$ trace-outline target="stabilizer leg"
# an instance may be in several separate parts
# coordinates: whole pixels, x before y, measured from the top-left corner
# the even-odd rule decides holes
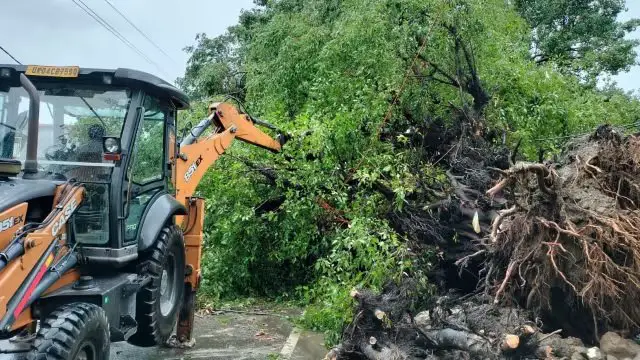
[[[185,284],[185,291],[183,304],[179,314],[177,329],[177,338],[180,343],[189,345],[194,342],[193,335],[195,308],[196,291],[192,288],[190,284]]]
[[[193,335],[194,320],[196,301],[196,294],[201,281],[201,271],[200,267],[202,251],[204,218],[204,199],[200,198],[191,198],[189,202],[189,213],[184,220],[185,235],[184,233],[186,255],[185,290],[183,305],[179,314],[176,338],[182,346],[191,347],[195,342]]]

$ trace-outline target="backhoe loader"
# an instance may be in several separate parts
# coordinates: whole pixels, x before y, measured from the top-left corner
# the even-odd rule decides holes
[[[287,137],[280,134],[273,138],[255,126],[268,124],[252,117],[230,102],[212,104],[208,116],[178,140],[176,133],[177,111],[189,108],[189,99],[183,92],[153,75],[129,69],[106,70],[75,67],[0,65],[0,357],[66,360],[109,360],[110,342],[127,341],[138,346],[163,345],[171,338],[183,343],[192,342],[195,296],[201,281],[200,267],[204,218],[204,199],[196,195],[196,188],[205,173],[236,139],[276,152],[280,151]]]

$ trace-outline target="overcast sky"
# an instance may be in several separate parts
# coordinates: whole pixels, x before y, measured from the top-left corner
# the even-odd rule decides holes
[[[626,90],[640,91],[640,66],[634,66],[629,73],[620,74],[614,78],[619,85]],[[640,15],[640,1],[636,0],[627,0],[627,4],[628,12],[621,15],[621,20],[627,20],[634,17],[639,19]],[[637,30],[628,36],[631,38],[640,39],[640,29],[637,29]],[[636,50],[640,54],[640,48]]]
[[[0,15],[0,46],[4,47],[23,63],[36,64],[74,65],[105,68],[128,67],[153,73],[171,82],[183,74],[187,56],[182,50],[185,46],[193,44],[196,33],[205,32],[211,36],[219,35],[229,26],[236,23],[241,10],[253,6],[252,0],[111,0],[114,5],[164,50],[171,59],[164,55],[148,42],[107,4],[106,0],[82,0],[158,65],[153,65],[131,50],[74,4],[73,0],[2,0]],[[620,75],[615,78],[619,85],[628,90],[640,89],[640,66],[635,66],[630,73]],[[628,0],[629,11],[623,18],[640,17],[640,1]],[[0,64],[13,62],[4,53],[0,52]],[[640,39],[640,29],[631,36]]]
[[[113,68],[128,67],[153,73],[171,82],[184,73],[187,56],[182,49],[192,44],[197,33],[204,32],[212,36],[223,33],[227,27],[236,23],[241,10],[252,7],[253,0],[108,0],[169,55],[171,59],[161,53],[111,8],[105,0],[82,0],[159,66],[151,64],[121,42],[70,0],[0,0],[2,4],[0,16],[0,46],[4,47],[23,63],[47,65],[78,65],[82,67]],[[8,56],[0,51],[0,63],[13,63]]]

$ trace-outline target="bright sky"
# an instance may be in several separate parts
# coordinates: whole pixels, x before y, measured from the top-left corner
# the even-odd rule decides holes
[[[620,74],[614,78],[620,87],[626,90],[640,91],[640,66],[634,66],[629,73]],[[636,0],[627,0],[627,4],[628,12],[622,14],[621,19],[623,20],[627,20],[631,18],[640,18],[640,1]],[[638,29],[629,35],[630,38],[640,39],[640,29]],[[636,49],[640,55],[640,48]],[[640,56],[637,58],[640,60]]]
[[[167,53],[170,59],[151,44],[130,25],[104,0],[82,0],[159,66],[151,64],[120,41],[76,5],[80,0],[3,0],[0,15],[0,44],[23,63],[49,65],[78,65],[82,67],[108,68],[127,67],[153,73],[170,82],[184,73],[187,56],[182,49],[186,46],[194,44],[196,33],[204,32],[211,36],[222,34],[228,26],[236,24],[241,10],[253,7],[253,0],[109,0],[112,4]],[[0,51],[0,63],[14,63],[9,57]]]
[[[4,0],[0,15],[0,44],[13,54],[20,61],[31,64],[56,65],[78,65],[84,67],[113,68],[128,67],[153,73],[171,82],[184,73],[187,56],[182,50],[185,46],[193,44],[196,33],[204,32],[211,36],[222,34],[227,27],[236,23],[241,10],[252,7],[253,0],[108,0],[166,52],[170,58],[161,53],[111,8],[106,0],[82,0],[158,65],[153,65],[125,45],[73,3],[81,0]],[[640,66],[635,66],[631,72],[614,77],[620,86],[628,90],[640,89]],[[640,17],[640,0],[627,0],[629,10],[622,18]],[[0,63],[12,63],[11,59],[0,51]],[[631,36],[640,39],[640,29]]]

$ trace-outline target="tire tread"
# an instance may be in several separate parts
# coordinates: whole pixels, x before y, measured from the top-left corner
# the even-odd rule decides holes
[[[40,329],[37,334],[27,358],[29,360],[68,360],[71,355],[72,348],[74,343],[73,340],[79,336],[84,326],[92,319],[96,319],[106,325],[107,335],[108,340],[108,320],[104,311],[99,307],[93,304],[85,303],[71,303],[60,307],[51,313],[46,319],[41,322]]]
[[[151,346],[164,344],[168,340],[168,336],[161,334],[158,326],[155,305],[156,299],[159,295],[159,284],[163,268],[163,260],[171,245],[170,241],[178,237],[183,248],[184,244],[182,231],[178,226],[173,225],[163,227],[157,240],[154,244],[148,251],[145,258],[149,263],[148,272],[152,280],[149,284],[141,289],[137,296],[137,310],[136,319],[138,323],[138,332],[128,340],[132,344],[140,346]],[[182,295],[177,300],[182,302]]]

